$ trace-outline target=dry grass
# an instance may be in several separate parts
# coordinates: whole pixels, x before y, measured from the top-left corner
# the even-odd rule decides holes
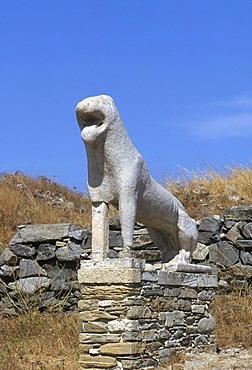
[[[67,316],[63,314],[50,316],[34,311],[16,318],[7,318],[1,317],[0,336],[0,369],[9,370],[37,370],[62,369],[74,370],[78,369],[78,337],[79,325],[77,315]],[[90,228],[91,216],[89,200],[84,196],[43,177],[34,179],[19,173],[15,174],[7,174],[0,176],[0,243],[6,244],[15,233],[19,224],[34,223],[46,223],[69,222],[77,223],[86,228]],[[167,182],[166,187],[181,200],[192,217],[198,219],[211,214],[222,214],[225,208],[236,205],[250,205],[252,197],[252,168],[236,168],[228,169],[225,174],[218,174],[209,169],[204,174],[195,173],[186,178],[182,178],[179,182],[171,180]],[[216,311],[215,315],[217,323],[215,332],[219,348],[233,347],[241,345],[245,347],[252,347],[251,329],[252,325],[252,295],[249,291],[244,294],[234,292],[229,295],[221,295],[216,297]]]
[[[91,206],[90,202],[86,196],[70,190],[66,187],[60,185],[44,177],[32,178],[20,173],[14,174],[5,174],[0,176],[0,243],[7,244],[12,236],[16,233],[18,225],[23,224],[58,223],[70,222],[79,224],[85,228],[90,229],[91,221]]]
[[[79,323],[77,314],[73,314],[69,316],[63,314],[59,314],[51,316],[47,316],[36,311],[16,318],[7,318],[1,317],[0,334],[1,339],[0,344],[0,368],[6,370],[78,370],[78,341]]]
[[[15,233],[18,225],[23,224],[53,223],[70,222],[79,224],[84,228],[90,229],[91,225],[91,204],[85,194],[80,194],[44,177],[32,178],[21,173],[7,174],[0,175],[0,244],[6,245]],[[226,208],[236,205],[250,205],[252,197],[252,169],[249,167],[243,168],[236,166],[237,167],[227,169],[224,174],[215,172],[208,167],[206,171],[188,173],[185,169],[178,182],[170,179],[166,183],[165,187],[173,193],[184,205],[189,214],[196,219],[202,219],[204,216],[212,214],[222,214]]]
[[[252,170],[249,166],[244,168],[238,166],[234,168],[227,168],[224,173],[219,173],[215,172],[208,167],[206,171],[202,172],[189,173],[185,170],[180,179],[176,181],[169,179],[166,184],[165,187],[175,195],[182,203],[185,207],[187,211],[194,219],[199,220],[208,215],[215,214],[223,214],[224,210],[232,206],[239,205],[251,205],[252,201]]]
[[[216,308],[215,316],[216,320],[216,326],[215,333],[217,337],[217,346],[222,349],[241,346],[245,348],[252,348],[252,342],[251,330],[252,326],[252,288],[248,288],[247,292],[239,292],[235,291],[228,295],[218,295],[215,302]]]
[[[60,314],[47,316],[43,313],[35,311],[16,318],[1,318],[0,335],[1,339],[0,344],[0,369],[9,370],[78,370],[78,341],[79,323],[77,314],[70,315]],[[215,316],[217,323],[215,331],[218,347],[222,349],[242,346],[245,348],[252,348],[252,342],[251,332],[252,322],[252,297],[251,290],[248,290],[245,295],[240,292],[234,292],[228,295],[218,295],[216,298],[216,309]],[[164,369],[169,365],[179,362],[183,362],[183,355],[179,355],[161,368]]]

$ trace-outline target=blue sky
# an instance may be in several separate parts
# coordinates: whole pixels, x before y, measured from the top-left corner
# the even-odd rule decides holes
[[[109,94],[113,97],[132,141],[145,159],[153,177],[160,181],[167,175],[177,175],[179,167],[192,171],[204,168],[204,161],[216,169],[235,164],[251,166],[252,115],[252,1],[248,0],[74,0],[0,0],[0,97],[1,111],[0,172],[10,172],[21,171],[33,176],[44,175],[70,187],[76,186],[79,191],[86,191],[87,171],[86,155],[75,116],[76,103],[89,95]]]

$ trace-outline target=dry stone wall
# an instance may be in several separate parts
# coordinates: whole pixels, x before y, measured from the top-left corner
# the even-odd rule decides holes
[[[252,206],[236,206],[226,210],[222,217],[218,216],[210,216],[205,218],[199,222],[198,230],[199,230],[198,246],[193,255],[194,262],[212,266],[213,270],[218,274],[220,279],[219,284],[219,288],[228,291],[235,287],[242,288],[251,285],[252,279]]]
[[[218,284],[217,276],[199,273],[195,274],[189,273],[160,271],[138,259],[130,258],[121,258],[117,261],[110,259],[105,260],[101,263],[83,262],[79,274],[82,298],[79,302],[80,316],[82,323],[80,337],[80,369],[111,369],[116,370],[153,369],[170,359],[176,351],[183,350],[216,350],[215,337],[212,333],[215,323],[212,313],[215,290]]]
[[[86,257],[85,249],[90,241],[90,233],[80,229],[79,225],[67,224],[57,224],[53,225],[28,225],[20,228],[17,233],[11,241],[9,247],[3,251],[0,257],[0,311],[5,314],[16,315],[22,312],[33,308],[37,308],[41,310],[49,309],[53,311],[62,310],[70,311],[76,309],[80,293],[77,275],[81,256]]]
[[[75,310],[80,296],[80,290],[76,275],[80,265],[80,260],[90,260],[91,246],[91,233],[86,230],[81,230],[78,225],[68,224],[58,224],[56,225],[31,225],[21,226],[9,245],[0,256],[0,312],[12,315],[16,315],[25,310],[36,307],[42,310],[48,309],[53,310]],[[252,206],[238,206],[227,210],[223,216],[209,216],[198,222],[199,240],[197,249],[193,255],[193,262],[212,266],[215,273],[219,275],[219,288],[227,291],[235,287],[243,287],[252,283]],[[153,244],[145,228],[137,224],[134,233],[134,242],[133,249],[134,257],[145,260],[148,265],[154,265],[160,261],[160,252]],[[119,219],[114,219],[110,226],[110,243],[109,258],[118,260],[118,254],[122,249],[122,242]]]

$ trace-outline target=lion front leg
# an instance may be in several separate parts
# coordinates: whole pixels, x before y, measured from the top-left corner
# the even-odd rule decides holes
[[[124,257],[131,257],[131,248],[133,244],[133,240],[134,228],[136,219],[137,205],[137,195],[131,193],[125,192],[120,195],[119,201],[119,205],[120,219],[122,232],[123,246],[123,250],[121,254]]]
[[[109,249],[109,233],[108,210],[108,204],[104,202],[97,202],[92,204],[92,260],[98,262],[103,260],[107,258],[108,253]]]

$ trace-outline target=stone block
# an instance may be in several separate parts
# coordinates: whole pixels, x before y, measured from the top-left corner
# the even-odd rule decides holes
[[[79,359],[79,364],[81,369],[107,369],[115,367],[117,364],[117,362],[115,358],[107,356],[103,356],[99,355],[98,356],[86,355],[81,355]]]
[[[91,333],[79,333],[80,343],[89,344],[94,343],[101,344],[108,343],[112,343],[119,342],[121,338],[121,336],[117,334],[109,334],[103,333],[105,334]]]
[[[0,257],[0,266],[6,264],[10,266],[15,266],[17,263],[17,257],[9,248],[5,248],[1,254]]]
[[[128,268],[139,269],[144,270],[145,262],[144,260],[139,259],[132,257],[121,257],[116,259],[116,260],[111,258],[107,258],[101,261],[97,262],[92,261],[89,260],[85,261],[81,261],[81,269],[102,268],[109,268],[109,269],[113,268],[124,269]]]
[[[109,244],[110,248],[117,247],[123,247],[123,242],[121,232],[119,231],[110,230],[109,235]]]
[[[207,216],[202,219],[198,228],[198,231],[209,231],[213,233],[217,233],[219,231],[221,222],[220,223],[220,218],[216,218],[215,216]]]
[[[246,239],[252,239],[252,222],[249,222],[249,223],[245,225],[242,229],[242,236]]]
[[[184,325],[185,323],[185,313],[182,311],[175,310],[175,311],[166,314],[165,328],[166,327],[171,328],[171,327],[179,325]]]
[[[157,282],[158,280],[158,276],[157,271],[144,271],[142,274],[142,280],[145,281]]]
[[[48,260],[55,257],[55,246],[49,243],[42,243],[44,244],[40,244],[37,250],[37,260],[39,261],[43,261]]]
[[[179,299],[175,302],[174,307],[176,310],[189,311],[191,310],[191,302],[188,300],[183,299]]]
[[[143,337],[143,336],[142,332],[138,331],[126,331],[122,333],[122,341],[125,342],[138,342],[142,341]]]
[[[53,291],[61,292],[65,291],[69,289],[69,285],[63,277],[59,276],[51,280],[50,287]]]
[[[127,298],[127,297],[132,296],[138,295],[140,292],[140,288],[137,288],[124,285],[116,285],[113,284],[109,285],[89,285],[91,286],[86,285],[82,285],[81,288],[81,292],[83,299],[92,299],[94,298],[104,300],[108,299],[112,299],[116,301],[120,301]]]
[[[80,310],[84,311],[97,310],[98,310],[99,306],[99,301],[97,299],[93,299],[83,300],[82,299],[78,301],[78,306]]]
[[[13,238],[11,239],[10,244],[11,246],[15,244],[25,243],[42,242],[50,240],[59,240],[65,238],[69,236],[69,232],[76,230],[81,226],[68,223],[65,224],[51,224],[31,225],[27,225],[21,228]]]
[[[168,340],[171,336],[171,334],[167,329],[163,328],[163,330],[160,326],[159,330],[158,339],[161,340]]]
[[[196,334],[198,331],[198,327],[193,325],[187,325],[186,330],[186,334]]]
[[[125,331],[138,331],[139,329],[139,321],[137,320],[131,320],[124,318],[126,319],[111,320],[113,321],[108,322],[108,328],[111,333],[121,333]]]
[[[213,243],[213,233],[210,231],[203,231],[199,232],[198,238],[198,242],[205,245],[209,245],[212,241]]]
[[[251,251],[252,249],[252,239],[239,239],[241,240],[237,240],[236,245],[236,247],[242,250],[247,250]]]
[[[203,345],[208,343],[207,337],[204,335],[198,335],[195,339],[195,344],[198,345]]]
[[[205,305],[200,305],[194,304],[196,305],[192,305],[192,312],[198,314],[204,314],[205,310]]]
[[[158,351],[158,354],[161,359],[165,362],[166,362],[171,359],[174,355],[174,349],[169,349],[165,348],[167,349],[162,349]],[[171,370],[175,370],[174,366],[175,364],[174,365],[170,365],[171,366]],[[169,366],[168,364],[167,366],[167,370],[170,370],[168,366]]]
[[[2,265],[0,268],[0,278],[4,281],[9,281],[17,278],[18,273],[19,269],[19,267],[17,266]]]
[[[220,264],[226,267],[229,267],[233,265],[239,261],[239,253],[236,248],[234,248],[232,244],[226,241],[222,241],[218,243],[210,246],[209,249],[209,261],[215,263]]]
[[[89,262],[83,263],[80,270],[78,272],[78,278],[80,283],[89,284],[118,284],[141,283],[141,262],[133,258],[119,258],[117,259],[107,259],[97,263]]]
[[[139,283],[141,280],[141,271],[138,269],[121,269],[105,268],[107,269],[93,268],[95,269],[86,270],[80,269],[78,272],[78,279],[80,283],[88,284],[92,283],[103,284],[111,284],[116,283],[120,284],[129,283]]]
[[[199,333],[206,334],[211,333],[215,327],[215,321],[211,314],[210,316],[206,318],[202,318],[199,322],[198,325],[198,329]]]
[[[225,211],[223,216],[225,221],[252,221],[252,206],[235,206],[230,208]]]
[[[9,283],[9,287],[16,290],[20,291],[25,294],[33,294],[38,291],[49,286],[50,284],[50,280],[46,277],[29,277],[27,278],[23,278],[16,281],[12,283]]]
[[[107,327],[107,325],[101,322],[86,322],[88,323],[84,323],[82,327],[84,332],[87,333],[106,333],[108,332]]]
[[[178,296],[180,297],[178,298],[191,298],[191,299],[196,297],[197,295],[197,291],[194,289],[188,288],[184,288],[182,289],[181,290],[181,291]]]
[[[24,278],[34,276],[47,276],[47,274],[45,270],[35,261],[30,260],[22,259],[19,264],[20,269],[19,272],[19,276],[20,278]]]
[[[154,329],[150,329],[148,330],[142,330],[141,332],[142,336],[142,340],[145,342],[150,342],[151,340],[151,342],[155,340],[159,339],[158,331]]]
[[[209,247],[201,243],[198,243],[197,246],[196,250],[192,253],[192,258],[195,260],[200,261],[204,261],[206,258],[209,252]]]
[[[151,309],[150,308],[145,306],[146,307],[140,306],[130,306],[127,313],[127,318],[130,319],[148,318],[152,318],[153,317],[153,313]]]
[[[144,349],[144,345],[142,343],[134,342],[121,342],[119,343],[111,343],[105,344],[100,347],[100,352],[101,354],[117,356],[122,355],[132,355],[139,354],[143,353]]]
[[[143,358],[139,359],[121,359],[121,361],[123,369],[124,370],[149,369],[153,369],[157,367],[158,366],[158,362],[154,359],[152,358],[148,358],[146,359]]]
[[[76,258],[72,250],[66,246],[64,247],[58,248],[56,252],[56,256],[59,261],[74,261]]]
[[[225,238],[229,240],[234,243],[236,243],[237,239],[241,236],[240,233],[240,227],[239,229],[240,224],[243,224],[240,222],[238,223],[237,223],[225,234]]]
[[[105,308],[105,312],[106,311],[113,315],[117,315],[121,316],[125,314],[127,310],[128,309],[124,306],[119,306],[113,305],[115,306]]]
[[[84,354],[88,354],[90,349],[92,348],[92,345],[88,344],[80,344],[79,347],[80,355]]]
[[[164,297],[177,297],[181,294],[181,290],[183,289],[179,288],[166,288],[164,292]]]
[[[202,290],[202,291],[198,293],[197,298],[201,301],[211,301],[215,298],[215,294],[214,290]]]
[[[90,237],[91,234],[90,231],[86,230],[78,229],[76,230],[75,230],[69,232],[69,236],[72,240],[73,239],[80,241],[85,240],[85,239]]]
[[[174,264],[176,263],[169,265],[168,263],[167,270],[169,272],[177,272],[196,273],[208,273],[212,272],[212,268],[209,266],[204,265],[200,264],[188,263],[180,263]]]
[[[248,265],[252,265],[252,256],[251,252],[247,252],[241,251],[240,253],[240,257],[243,264],[245,265],[250,264]]]
[[[58,248],[67,246],[67,242],[65,241],[63,241],[57,240],[55,244],[56,247]]]
[[[160,261],[161,259],[162,254],[160,250],[156,249],[143,249],[145,250],[135,251],[134,255],[135,253],[136,258],[143,259],[146,261]]]
[[[27,258],[34,257],[36,253],[36,248],[31,245],[15,244],[16,245],[11,245],[10,250],[19,257],[23,257]]]
[[[89,322],[103,320],[110,321],[108,320],[113,320],[117,319],[117,316],[109,314],[108,312],[102,311],[95,310],[88,312],[90,311],[80,312],[79,315],[80,319],[84,322]]]
[[[215,289],[218,285],[218,277],[215,275],[211,275],[200,273],[190,273],[176,272],[172,272],[160,271],[159,276],[159,284],[164,285],[178,286],[199,287],[205,288],[210,287],[215,287]]]
[[[154,311],[162,311],[173,310],[175,306],[175,301],[173,298],[169,297],[164,298],[162,297],[156,297],[158,298],[153,298],[149,304],[148,304],[150,308]]]

